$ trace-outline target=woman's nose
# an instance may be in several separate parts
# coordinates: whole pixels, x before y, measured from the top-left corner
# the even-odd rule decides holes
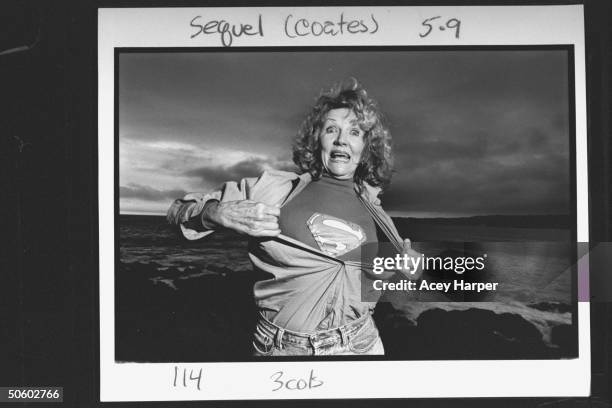
[[[334,141],[334,144],[339,145],[343,145],[347,143],[346,137],[346,133],[341,130],[340,130],[337,135],[337,136]]]

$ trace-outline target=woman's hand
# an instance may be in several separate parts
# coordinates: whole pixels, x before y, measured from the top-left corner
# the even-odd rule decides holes
[[[423,267],[421,258],[422,254],[418,252],[411,248],[411,240],[407,238],[403,240],[403,247],[402,256],[406,255],[414,260],[414,262],[410,261],[408,264],[409,267],[400,269],[400,271],[404,276],[410,280],[418,280],[421,276],[423,272]],[[415,269],[414,265],[418,263],[418,265]]]
[[[270,206],[263,203],[249,200],[238,200],[240,201],[218,202],[206,207],[202,215],[202,219],[203,223],[212,223],[219,226],[233,230],[239,233],[248,235],[254,237],[274,237],[280,234],[278,219],[280,215],[280,208],[276,206]]]

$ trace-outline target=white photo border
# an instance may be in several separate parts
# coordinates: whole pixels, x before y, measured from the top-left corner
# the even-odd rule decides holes
[[[255,25],[260,15],[265,23],[264,36],[243,36],[233,39],[233,45],[243,47],[356,46],[460,46],[527,45],[572,45],[574,51],[576,188],[577,242],[589,242],[584,16],[582,4],[559,6],[297,7],[208,8],[107,8],[98,10],[98,107],[100,319],[100,398],[102,402],[114,401],[377,398],[498,397],[519,397],[588,396],[590,392],[590,318],[588,302],[578,302],[578,358],[563,360],[467,360],[445,361],[348,361],[205,363],[116,363],[115,356],[114,270],[115,266],[115,147],[114,143],[115,121],[115,48],[160,47],[222,47],[220,35],[199,35],[193,38],[194,28],[189,22],[197,15],[232,22],[245,22]],[[290,14],[325,20],[342,13],[364,19],[374,13],[379,27],[375,35],[349,35],[289,38],[283,31],[285,17]],[[271,391],[276,387],[270,376],[281,370],[290,378],[308,378],[312,369],[323,385],[312,389]],[[449,33],[436,32],[424,38],[418,35],[423,32],[422,21],[433,16],[446,16],[461,20],[461,35],[459,39]],[[202,368],[201,388],[175,387],[173,381],[176,366],[197,373]]]

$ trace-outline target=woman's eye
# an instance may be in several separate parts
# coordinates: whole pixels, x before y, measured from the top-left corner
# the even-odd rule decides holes
[[[326,128],[326,133],[334,133],[336,130],[336,128],[332,126]]]
[[[361,135],[360,131],[356,129],[352,129],[350,133],[353,136],[359,136]]]

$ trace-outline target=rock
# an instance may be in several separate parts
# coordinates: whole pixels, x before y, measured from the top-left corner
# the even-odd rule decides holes
[[[473,308],[466,310],[447,311],[439,309],[430,309],[420,314],[415,325],[390,306],[384,306],[382,310],[377,309],[376,320],[384,342],[386,353],[389,357],[401,359],[510,359],[549,358],[557,356],[559,351],[549,347],[543,342],[542,335],[535,326],[518,315],[509,313],[497,314],[492,311]]]
[[[572,313],[573,306],[569,304],[557,302],[540,302],[536,303],[528,304],[529,307],[539,310],[544,311],[548,311],[562,313]]]
[[[570,325],[560,325],[552,328],[551,335],[551,342],[554,344],[559,346],[562,350],[566,350],[566,353],[571,353],[572,351],[577,354],[577,349],[576,338],[577,334],[575,329]]]

